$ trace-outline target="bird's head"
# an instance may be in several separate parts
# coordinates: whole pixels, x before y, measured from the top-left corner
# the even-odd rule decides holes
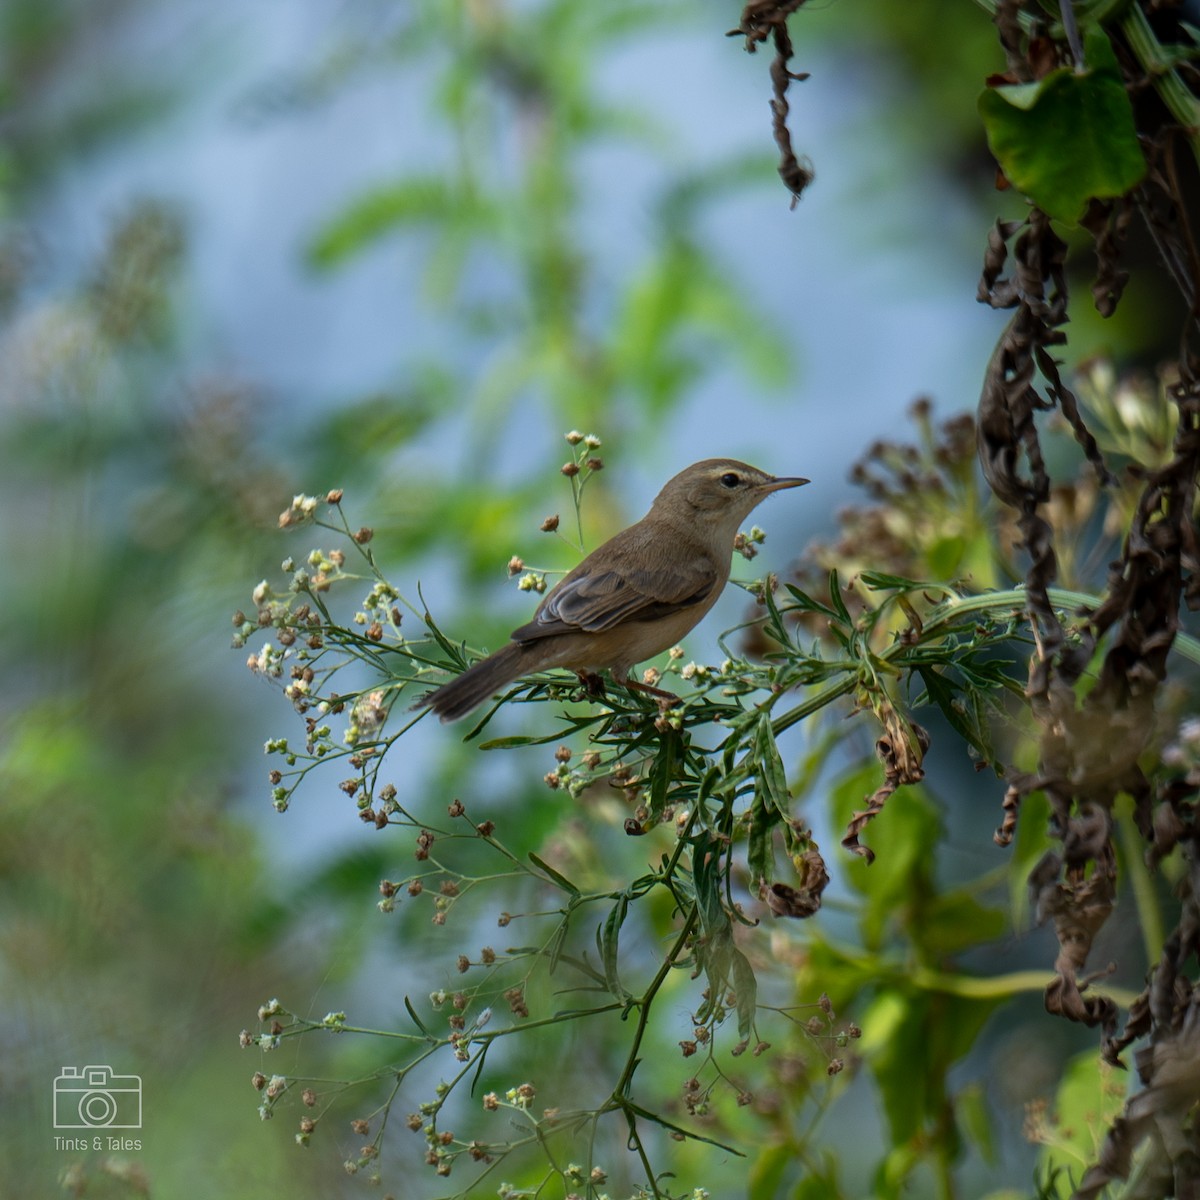
[[[744,520],[759,503],[773,492],[806,484],[810,481],[800,477],[776,477],[748,464],[734,459],[717,458],[704,460],[690,466],[669,480],[655,500],[651,513],[687,522],[695,526],[712,529],[723,541],[731,541]]]

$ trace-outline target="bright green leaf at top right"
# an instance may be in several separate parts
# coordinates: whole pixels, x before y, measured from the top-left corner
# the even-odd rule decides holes
[[[979,98],[979,108],[986,130],[989,147],[1010,182],[1050,216],[1073,225],[1078,222],[1090,199],[1122,196],[1143,178],[1147,166],[1137,139],[1132,109],[1109,38],[1099,26],[1087,29],[1084,48],[1087,70],[1079,74],[1071,67],[1057,68],[1035,83],[989,87]]]

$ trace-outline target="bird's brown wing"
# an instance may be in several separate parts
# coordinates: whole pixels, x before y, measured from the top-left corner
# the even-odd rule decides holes
[[[576,570],[567,575],[543,601],[532,621],[512,632],[513,641],[524,642],[563,633],[604,631],[626,621],[650,621],[669,616],[705,601],[720,584],[716,567],[706,560],[695,559],[685,565],[649,570],[617,562],[601,570]]]

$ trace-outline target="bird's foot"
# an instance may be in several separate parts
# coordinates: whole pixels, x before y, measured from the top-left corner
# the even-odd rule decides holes
[[[594,699],[603,699],[607,693],[603,678],[597,673],[576,669],[575,673],[588,696]]]

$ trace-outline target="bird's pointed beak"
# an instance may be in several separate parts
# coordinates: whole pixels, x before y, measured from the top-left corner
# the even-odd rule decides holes
[[[774,477],[762,485],[762,490],[767,493],[802,486],[809,483],[810,479],[799,477]]]

